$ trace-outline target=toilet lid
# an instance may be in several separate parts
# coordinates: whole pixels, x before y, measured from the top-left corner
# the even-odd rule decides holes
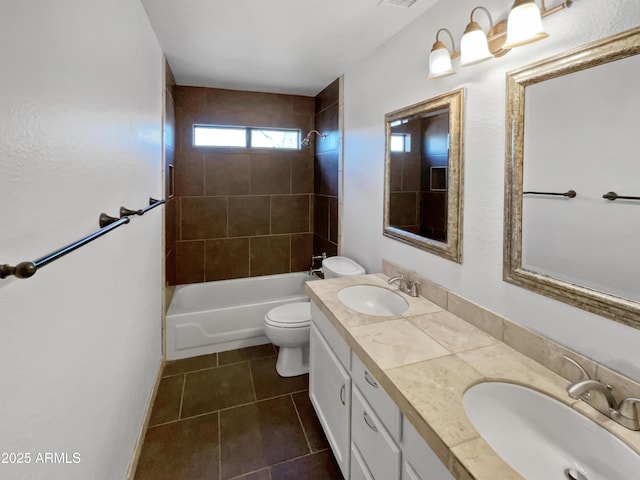
[[[272,325],[290,327],[301,327],[309,324],[311,320],[310,302],[297,302],[279,306],[272,309],[266,314],[265,321]]]

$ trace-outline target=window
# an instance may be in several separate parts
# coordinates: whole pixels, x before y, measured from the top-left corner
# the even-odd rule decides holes
[[[253,127],[215,126],[211,125],[193,125],[193,146],[208,147],[254,148],[300,149],[300,130],[290,129],[259,128]]]
[[[390,140],[390,152],[411,152],[411,135],[403,133],[392,133]]]

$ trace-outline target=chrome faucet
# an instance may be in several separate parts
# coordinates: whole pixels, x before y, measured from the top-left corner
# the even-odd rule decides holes
[[[412,279],[405,279],[403,272],[399,271],[397,276],[392,277],[388,280],[388,284],[398,283],[399,290],[413,297],[418,297],[419,295],[418,287],[421,285],[421,282],[415,281],[410,280]]]
[[[576,361],[565,355],[564,359],[571,363],[579,369],[581,373],[581,377],[579,381],[569,384],[566,388],[567,393],[571,398],[584,401],[600,412],[607,416],[621,425],[631,430],[640,430],[640,418],[638,407],[640,404],[640,399],[633,397],[625,398],[618,404],[611,392],[612,387],[596,380],[591,379],[589,375],[583,367]],[[606,399],[607,407],[603,408],[601,402],[594,401],[591,394],[592,391],[599,392]]]
[[[613,410],[616,406],[616,402],[608,387],[599,381],[587,379],[567,386],[566,391],[570,397],[577,400],[584,399],[588,399],[591,391],[597,391],[601,393],[607,401],[608,408]]]

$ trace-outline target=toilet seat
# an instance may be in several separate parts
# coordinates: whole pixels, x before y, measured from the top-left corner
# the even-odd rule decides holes
[[[265,315],[265,323],[272,326],[286,328],[292,328],[309,327],[311,319],[310,302],[297,302],[279,306],[272,309]]]

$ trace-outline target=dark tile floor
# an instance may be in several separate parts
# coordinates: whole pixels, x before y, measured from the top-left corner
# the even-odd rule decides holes
[[[308,375],[284,379],[275,372],[276,353],[272,344],[253,347],[177,361],[168,362],[164,369],[135,476],[138,480],[343,480],[308,396]]]

